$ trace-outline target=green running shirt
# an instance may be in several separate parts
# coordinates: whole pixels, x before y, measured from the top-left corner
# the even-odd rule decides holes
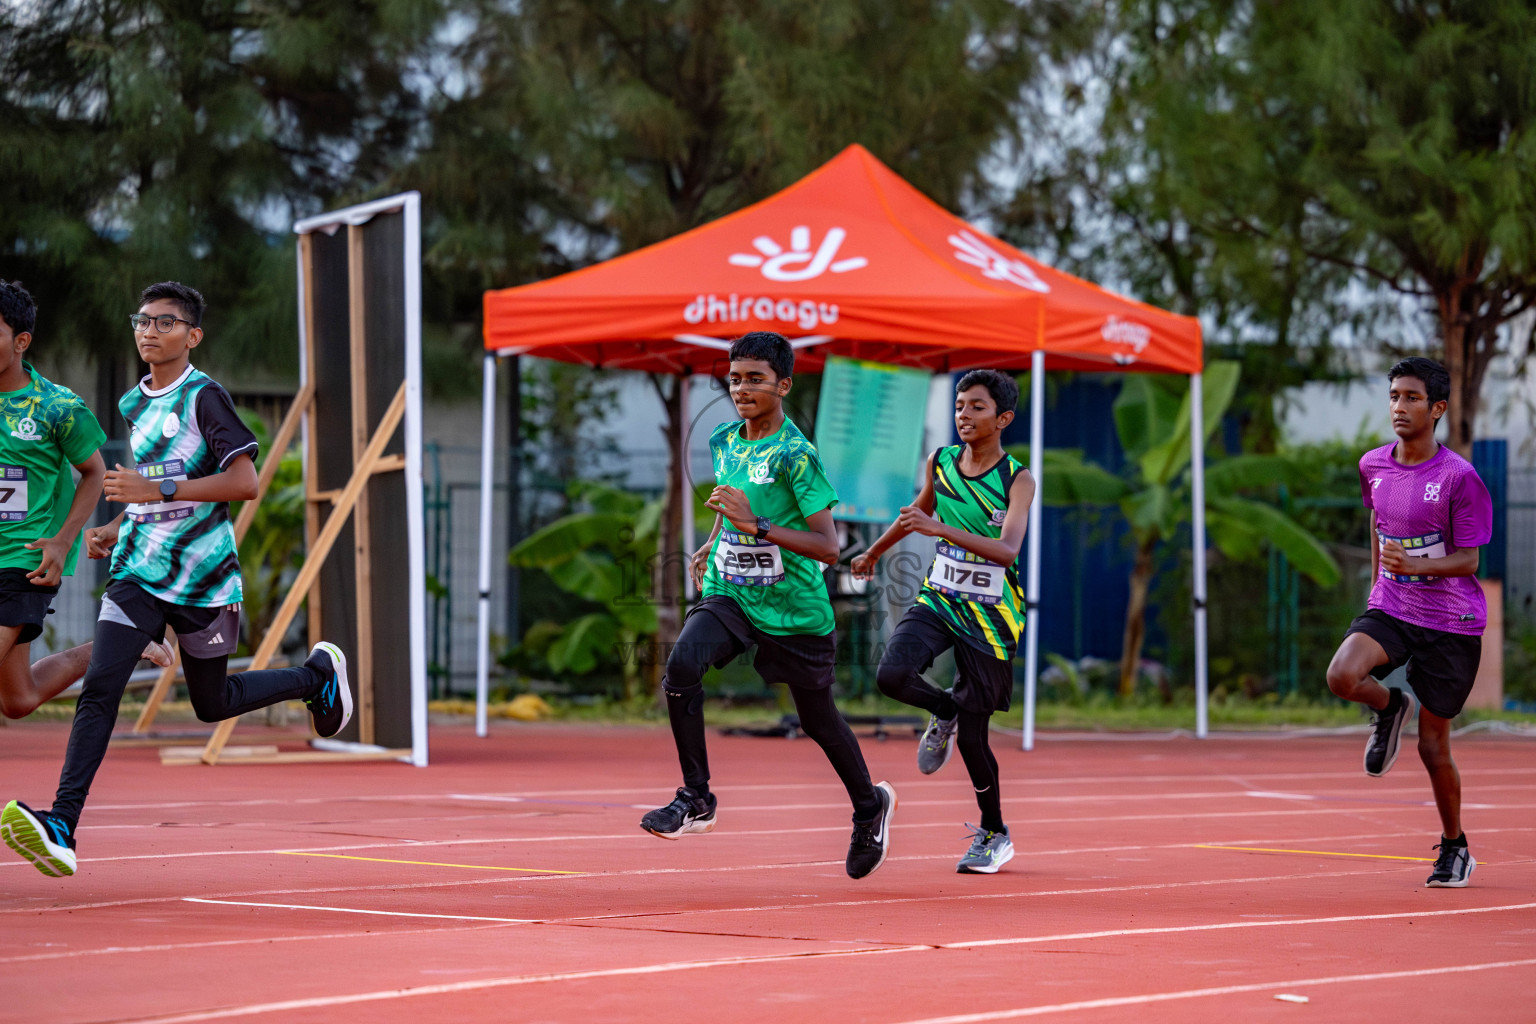
[[[704,579],[703,596],[724,595],[733,599],[756,628],[770,634],[824,636],[834,631],[834,619],[820,562],[757,539],[754,533],[740,534],[725,520],[713,545]],[[746,493],[755,516],[768,517],[775,525],[805,531],[808,518],[835,505],[838,500],[814,446],[787,416],[780,430],[766,438],[750,442],[741,437],[741,420],[722,424],[711,434],[710,445],[716,483],[737,487]]]
[[[942,618],[959,639],[1002,660],[1012,660],[1024,622],[1024,600],[1016,560],[1005,567],[998,567],[975,555],[940,541],[933,568],[923,584],[916,601]],[[1024,466],[1007,454],[988,470],[972,478],[961,472],[959,462],[964,444],[938,449],[933,458],[932,481],[936,502],[935,517],[942,522],[978,536],[1000,538],[1013,480]],[[995,596],[967,597],[969,580],[960,579],[972,563],[994,583]],[[953,567],[946,582],[943,571],[946,555]],[[993,579],[1000,568],[1004,578],[999,581]],[[936,573],[942,582],[934,582]]]
[[[160,600],[181,606],[218,607],[241,602],[243,593],[238,554],[227,503],[175,500],[128,505],[113,555],[111,579],[132,581]],[[164,390],[152,390],[148,376],[121,398],[118,406],[130,426],[130,442],[138,471],[149,479],[196,479],[217,474],[242,453],[256,459],[258,441],[237,414],[230,396],[216,381],[189,365],[186,371]]]
[[[22,362],[31,379],[23,389],[0,393],[0,568],[38,569],[42,553],[24,548],[26,543],[55,536],[67,517],[75,492],[70,466],[85,462],[107,438],[92,412],[75,393],[40,376],[30,364]],[[66,558],[62,573],[73,575],[80,545],[78,536]]]

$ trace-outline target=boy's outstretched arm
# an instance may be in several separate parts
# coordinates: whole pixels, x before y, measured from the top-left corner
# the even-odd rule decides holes
[[[904,517],[898,517],[866,551],[854,557],[850,563],[854,577],[864,579],[872,578],[879,559],[893,546],[912,531],[903,522]],[[911,506],[919,509],[928,515],[932,514],[937,504],[932,487],[934,454],[930,454],[926,462],[922,488]]]
[[[1014,478],[1009,491],[1009,506],[998,538],[983,537],[933,519],[929,513],[915,505],[904,508],[897,524],[905,527],[907,531],[937,537],[996,564],[1006,566],[1016,561],[1027,529],[1029,510],[1035,491],[1035,482],[1027,470],[1021,470]]]
[[[211,502],[247,501],[256,498],[258,476],[250,455],[242,454],[237,456],[220,472],[202,478],[178,481],[175,500]],[[158,484],[147,479],[134,470],[117,465],[115,469],[107,472],[104,490],[109,501],[131,504],[159,502],[163,500]]]

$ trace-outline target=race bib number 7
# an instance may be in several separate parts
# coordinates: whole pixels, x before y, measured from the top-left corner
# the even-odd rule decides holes
[[[1439,558],[1448,554],[1442,533],[1433,533],[1419,537],[1392,537],[1379,533],[1379,544],[1384,547],[1386,541],[1394,541],[1402,547],[1408,558]],[[1382,568],[1380,572],[1382,577],[1398,582],[1425,582],[1431,580],[1431,576],[1394,574]]]
[[[183,501],[174,500],[129,505],[126,511],[128,518],[137,523],[152,524],[175,521],[190,517],[198,503],[194,501]],[[164,480],[184,481],[188,479],[183,461],[177,459],[162,462],[141,464],[136,468],[139,474],[157,485]]]
[[[961,548],[940,542],[936,546],[936,555],[927,580],[929,586],[941,593],[980,604],[993,605],[1001,602],[1006,573],[1005,567],[985,560]]]
[[[748,535],[722,530],[715,552],[715,567],[726,582],[748,586],[769,586],[781,582],[785,577],[781,551],[777,545]]]
[[[20,522],[26,519],[29,511],[28,482],[25,468],[12,466],[0,466],[0,522]]]

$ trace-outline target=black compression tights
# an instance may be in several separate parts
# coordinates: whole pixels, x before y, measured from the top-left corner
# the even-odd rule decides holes
[[[98,621],[89,669],[84,677],[53,810],[75,827],[95,774],[107,750],[125,686],[151,636],[140,630],[113,621]],[[322,681],[319,672],[305,665],[226,676],[227,655],[206,660],[183,655],[183,670],[195,714],[204,722],[215,722],[287,700],[308,697]]]
[[[981,814],[981,827],[990,831],[1003,831],[1004,823],[1001,814],[998,764],[988,742],[989,716],[959,710],[956,743],[971,780]]]
[[[690,616],[668,659],[663,687],[685,785],[699,793],[707,792],[709,775],[704,721],[702,679],[709,666],[741,649],[738,641],[712,614],[697,614]],[[868,820],[879,812],[880,804],[856,739],[834,704],[830,689],[804,689],[790,686],[803,732],[820,746],[850,795],[856,820]]]

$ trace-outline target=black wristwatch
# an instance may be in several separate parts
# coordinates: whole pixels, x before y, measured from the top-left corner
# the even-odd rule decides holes
[[[757,530],[755,536],[759,539],[766,539],[774,524],[767,517],[759,516],[756,520]]]
[[[177,481],[174,479],[162,479],[159,484],[159,490],[162,496],[162,500],[168,501],[174,498],[177,491]]]

